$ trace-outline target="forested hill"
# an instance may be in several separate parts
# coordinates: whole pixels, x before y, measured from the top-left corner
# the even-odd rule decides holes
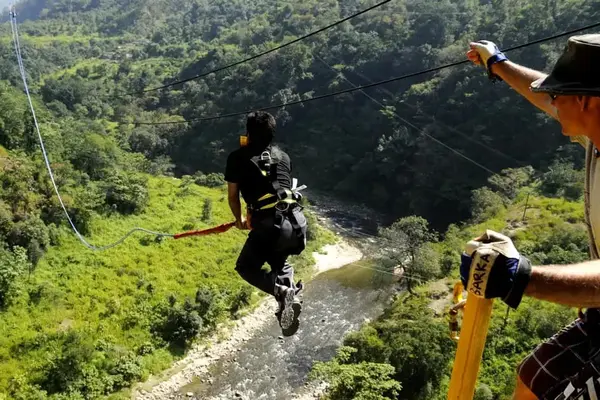
[[[337,27],[253,61],[161,91],[139,92],[231,63],[290,40],[375,4],[375,0],[276,1],[254,0],[22,0],[17,6],[23,40],[25,64],[39,100],[47,105],[51,113],[44,117],[46,135],[57,120],[79,125],[72,133],[91,146],[114,146],[146,156],[153,173],[223,172],[226,155],[237,146],[238,136],[243,130],[243,116],[186,124],[162,125],[115,124],[119,122],[144,121],[159,122],[216,115],[308,98],[360,84],[386,79],[464,58],[469,40],[486,38],[506,47],[596,22],[600,3],[588,0],[488,0],[395,0]],[[393,218],[413,214],[422,215],[439,228],[470,215],[469,190],[484,185],[491,172],[526,165],[545,170],[557,157],[581,163],[582,151],[561,135],[559,125],[538,113],[501,82],[493,85],[481,69],[465,65],[367,90],[385,108],[358,92],[276,110],[279,140],[292,155],[297,176],[310,187],[372,205]],[[511,58],[535,68],[548,69],[564,45],[566,37],[509,54]],[[5,23],[0,51],[0,75],[12,84],[18,85],[17,66],[11,50],[9,27]],[[468,157],[480,167],[433,141],[429,134]],[[0,145],[14,149],[14,137],[0,133]],[[72,161],[81,157],[77,145],[64,156]],[[49,148],[53,154],[61,154],[58,144]],[[10,104],[0,104],[4,111]]]

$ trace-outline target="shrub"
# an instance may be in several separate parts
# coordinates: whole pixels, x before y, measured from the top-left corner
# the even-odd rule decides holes
[[[197,172],[194,176],[196,185],[203,186],[211,188],[223,186],[225,183],[224,175],[221,173],[210,173],[206,175],[201,172]]]
[[[152,333],[156,335],[171,345],[184,348],[198,335],[203,324],[203,320],[190,302],[186,301],[182,306],[175,305],[163,306],[158,310],[158,319],[152,324],[151,329]]]
[[[203,207],[202,216],[201,218],[203,222],[210,222],[212,218],[212,199],[208,198],[204,201]]]
[[[105,203],[119,212],[123,214],[139,213],[145,208],[148,202],[148,193],[147,180],[140,176],[118,172],[109,177],[104,185],[106,195],[105,199]]]

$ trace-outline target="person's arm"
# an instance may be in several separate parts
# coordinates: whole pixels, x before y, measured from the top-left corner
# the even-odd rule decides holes
[[[236,222],[236,227],[239,229],[243,229],[245,224],[244,220],[242,216],[242,212],[241,203],[239,195],[239,187],[237,183],[228,182],[228,200],[229,206],[235,218]]]
[[[506,61],[501,63],[495,64],[491,67],[492,72],[500,77],[512,88],[528,100],[529,102],[555,119],[559,119],[555,107],[552,106],[550,96],[546,93],[537,93],[530,90],[531,83],[541,78],[545,78],[547,75],[543,73],[520,65],[510,61]]]
[[[542,300],[548,301],[568,306],[584,308],[593,308],[600,307],[600,260],[595,260],[577,264],[562,266],[537,266],[532,268],[530,281],[525,291],[526,295]]]
[[[242,208],[240,198],[240,188],[239,184],[242,178],[240,173],[241,169],[239,154],[237,152],[233,152],[228,157],[225,170],[225,181],[227,181],[228,193],[228,203],[231,211],[235,219],[236,227],[239,229],[246,229],[246,222],[244,217],[242,214]]]
[[[499,77],[512,88],[524,97],[535,106],[548,114],[555,119],[558,119],[556,109],[552,106],[550,96],[545,93],[536,93],[530,90],[530,84],[541,78],[545,78],[547,74],[525,67],[510,61],[510,60],[500,62],[496,63],[491,66],[491,72]],[[490,44],[485,45],[477,42],[470,43],[470,49],[467,53],[467,56],[471,62],[478,65],[482,65],[482,60],[487,60],[490,56],[492,49]]]

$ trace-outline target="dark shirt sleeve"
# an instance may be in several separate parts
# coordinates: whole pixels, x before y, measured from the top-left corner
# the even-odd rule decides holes
[[[228,157],[226,165],[225,176],[225,181],[232,183],[240,183],[241,179],[240,174],[239,158],[236,152],[232,152]]]

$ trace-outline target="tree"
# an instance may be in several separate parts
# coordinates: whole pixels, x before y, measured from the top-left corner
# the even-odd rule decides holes
[[[51,354],[51,358],[48,363],[42,370],[42,378],[39,383],[41,388],[45,390],[50,394],[60,394],[66,392],[70,389],[76,389],[74,386],[83,379],[85,375],[86,367],[92,359],[94,352],[94,345],[80,333],[75,331],[68,331],[67,333],[59,334],[60,346],[57,350]]]
[[[510,200],[514,199],[518,193],[519,189],[530,184],[532,181],[535,170],[530,166],[526,167],[518,168],[511,168],[502,170],[500,174],[496,174],[491,176],[488,181],[495,191],[503,195]]]
[[[555,160],[546,173],[544,173],[541,179],[540,190],[542,194],[552,197],[561,196],[571,200],[577,200],[583,195],[585,175],[583,170],[575,170],[573,164],[559,160]]]
[[[170,156],[159,156],[151,161],[147,167],[146,172],[156,176],[162,176],[160,175],[169,176],[173,176],[172,171],[175,166],[171,161]]]
[[[412,293],[413,280],[424,280],[432,278],[439,274],[439,258],[433,254],[431,248],[427,246],[429,242],[436,240],[436,235],[429,230],[428,223],[424,218],[416,216],[409,216],[398,220],[388,227],[381,229],[379,233],[383,241],[385,248],[385,257],[392,260],[397,264],[404,266],[406,276],[405,279],[408,290]]]
[[[43,254],[50,244],[49,229],[39,217],[35,216],[29,216],[28,218],[14,224],[8,238],[9,244],[13,246],[20,246],[28,249],[28,255],[29,259],[35,266]]]
[[[155,129],[149,129],[145,127],[139,127],[134,129],[129,138],[129,143],[133,151],[143,153],[147,158],[152,158],[158,155],[163,154],[168,144],[167,139],[161,137]]]
[[[194,176],[195,182],[197,185],[202,186],[213,188],[214,187],[219,187],[225,184],[224,175],[221,173],[211,173],[206,175],[201,172],[197,172]]]
[[[4,202],[0,199],[0,242],[6,240],[8,235],[11,231],[13,226],[13,215],[9,206]]]
[[[23,118],[25,110],[22,106],[24,100],[16,90],[5,83],[0,83],[0,144],[10,149],[18,148],[24,144],[25,121]]]
[[[76,168],[88,174],[93,179],[103,179],[109,168],[116,163],[118,149],[112,138],[107,137],[96,133],[91,133],[72,141],[69,146],[70,147],[69,156],[71,161]]]
[[[347,362],[358,362],[366,360],[378,363],[385,363],[388,359],[390,354],[390,350],[387,345],[379,336],[375,328],[371,326],[365,326],[357,332],[353,332],[347,335],[344,339],[344,345],[354,349],[349,354]]]
[[[505,209],[504,200],[501,195],[493,191],[487,187],[483,187],[472,191],[472,221],[476,223],[482,222],[495,217]]]
[[[336,358],[331,363],[316,362],[311,373],[311,379],[327,379],[330,384],[326,399],[335,400],[345,400],[349,399],[366,400],[376,400],[397,399],[403,385],[393,379],[394,368],[388,364],[368,362],[363,362],[355,364],[347,364],[348,356],[357,350],[348,346],[343,346],[338,351]]]
[[[196,292],[194,310],[199,314],[203,321],[203,325],[210,328],[214,328],[225,309],[225,307],[222,296],[220,294],[218,289],[214,287],[202,286]]]
[[[568,264],[586,261],[589,257],[588,249],[589,241],[587,231],[584,226],[571,224],[564,222],[555,226],[544,235],[540,235],[534,243],[525,243],[524,247],[531,255],[532,261],[542,265],[552,264],[553,265]]]
[[[203,321],[191,302],[187,301],[181,306],[175,304],[159,306],[157,311],[158,315],[156,321],[152,324],[151,331],[166,342],[180,348],[185,348],[199,332],[203,324]]]
[[[392,398],[396,399],[419,400],[431,399],[445,376],[449,373],[447,367],[453,355],[447,348],[452,346],[445,321],[433,317],[433,312],[428,306],[430,298],[404,295],[399,297],[383,314],[378,320],[365,325],[357,332],[347,335],[335,358],[330,362],[316,363],[310,377],[324,379],[331,384],[333,399],[351,399],[362,393],[361,389],[368,385],[371,391],[379,396],[374,399],[387,399],[389,395],[376,388],[392,387],[401,391]],[[365,370],[378,370],[382,375],[377,378],[365,374]]]
[[[85,80],[78,76],[68,77],[61,79],[51,78],[45,81],[45,82],[41,89],[42,96],[45,102],[59,101],[66,105],[69,110],[74,111],[76,104],[81,104],[86,97],[91,94],[89,85]]]
[[[107,205],[114,208],[121,213],[125,214],[138,213],[142,211],[146,206],[148,202],[148,194],[147,181],[144,177],[133,174],[129,174],[117,171],[104,182],[104,188],[106,195],[105,201]]]

